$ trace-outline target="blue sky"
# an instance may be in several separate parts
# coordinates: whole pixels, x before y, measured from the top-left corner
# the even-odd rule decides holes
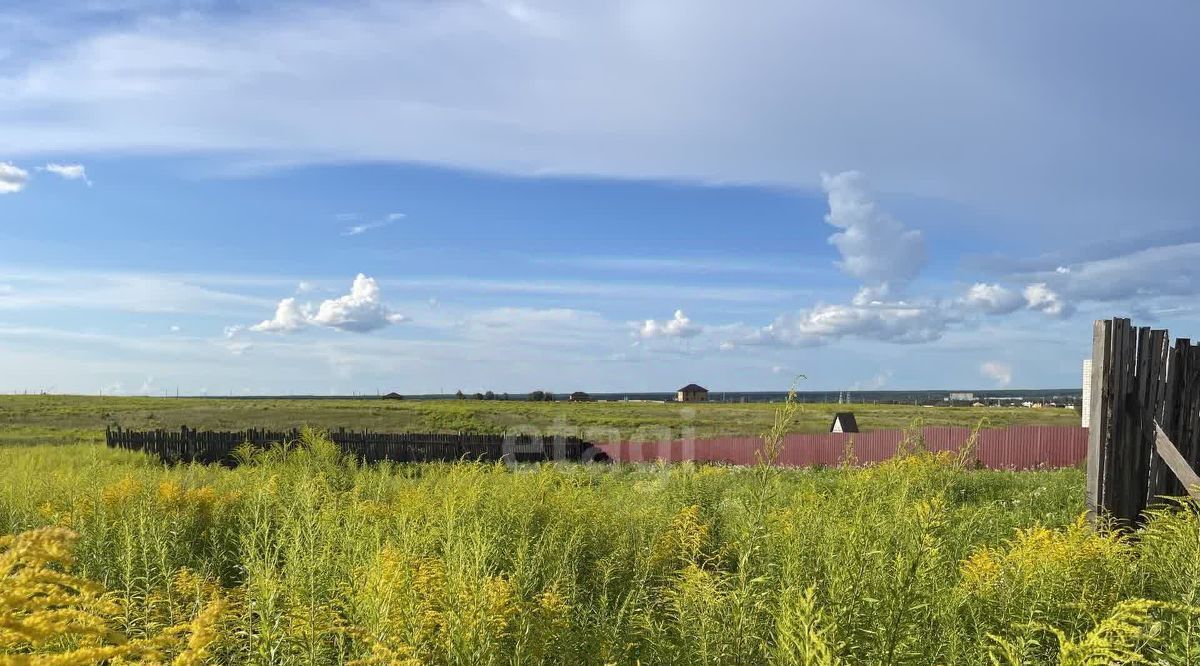
[[[1194,4],[1012,3],[761,2],[753,5],[655,0],[628,3],[495,1],[296,3],[91,0],[58,6],[21,1],[0,7],[0,391],[227,394],[473,391],[669,390],[692,381],[720,390],[781,390],[800,372],[812,389],[1048,387],[1077,386],[1093,319],[1119,315],[1200,336],[1199,124]]]

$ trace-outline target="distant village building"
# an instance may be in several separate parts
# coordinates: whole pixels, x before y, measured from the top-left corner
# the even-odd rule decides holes
[[[859,433],[858,425],[854,414],[850,412],[837,412],[834,417],[829,430],[830,433]]]
[[[949,402],[966,402],[970,403],[975,401],[975,395],[970,392],[951,392],[948,397]]]
[[[705,388],[693,383],[682,388],[677,391],[676,398],[676,402],[704,402],[708,400],[708,395],[709,391]]]
[[[571,402],[586,402],[591,400],[591,397],[586,392],[580,391],[576,391],[569,396],[568,400]]]
[[[403,400],[404,396],[395,392],[391,392],[381,397],[382,399],[391,400]]]

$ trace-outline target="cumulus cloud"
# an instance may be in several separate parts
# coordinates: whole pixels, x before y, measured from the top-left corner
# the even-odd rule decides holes
[[[333,299],[323,301],[311,320],[313,324],[354,332],[368,332],[382,328],[392,323],[399,323],[408,319],[403,315],[392,312],[381,300],[381,292],[375,280],[360,273],[355,279],[349,294]]]
[[[754,332],[742,341],[749,344],[777,344],[793,346],[814,346],[826,344],[846,337],[901,343],[931,342],[940,338],[953,318],[951,311],[937,304],[920,304],[899,302],[878,302],[843,305],[820,305],[793,315],[781,316],[769,325]]]
[[[1022,295],[998,284],[977,283],[970,287],[961,302],[969,308],[991,314],[1007,314],[1015,311],[1024,306],[1026,302]]]
[[[682,310],[677,310],[672,319],[660,322],[650,319],[645,321],[637,333],[640,337],[648,339],[653,338],[690,338],[699,335],[702,331],[702,327],[693,323]]]
[[[829,242],[837,248],[842,257],[839,265],[844,271],[886,294],[888,286],[901,286],[916,277],[926,261],[925,241],[920,231],[907,229],[903,224],[878,209],[869,195],[861,174],[856,171],[847,171],[834,175],[822,174],[822,185],[828,196],[829,212],[825,217],[826,223],[843,230],[830,236]]]
[[[90,187],[92,183],[87,175],[84,165],[80,164],[63,164],[51,163],[37,169],[39,170],[57,175],[67,180],[80,180]]]
[[[0,194],[10,194],[20,192],[27,184],[29,175],[27,171],[8,162],[0,162]]]
[[[293,296],[280,301],[272,318],[251,326],[250,330],[258,332],[288,333],[297,331],[307,326],[310,321],[310,315],[301,308]]]
[[[1057,292],[1052,289],[1045,283],[1036,283],[1026,287],[1023,292],[1028,309],[1039,311],[1051,316],[1064,316],[1069,314],[1070,310],[1068,305]]]
[[[843,260],[838,264],[844,271],[864,282],[849,304],[820,304],[810,309],[778,317],[774,322],[745,336],[740,342],[748,344],[777,344],[797,346],[823,345],[847,337],[903,343],[929,342],[940,338],[950,322],[959,317],[950,303],[906,301],[895,297],[892,293],[917,276],[925,261],[924,241],[920,230],[911,230],[877,208],[868,195],[860,174],[854,170],[832,175],[822,175],[822,181],[828,196],[829,213],[824,217],[828,223],[843,230],[830,237],[829,242],[838,248]]]
[[[272,318],[250,327],[250,330],[258,332],[287,333],[294,332],[310,326],[321,326],[345,331],[365,333],[383,328],[390,324],[406,321],[406,316],[394,312],[382,302],[380,288],[375,280],[360,273],[353,282],[350,293],[340,297],[323,301],[314,309],[310,304],[300,305],[295,297],[286,298],[280,301]]]
[[[1013,376],[1012,366],[996,361],[986,361],[980,367],[980,373],[984,376],[994,381],[1001,388],[1007,387],[1011,384]]]

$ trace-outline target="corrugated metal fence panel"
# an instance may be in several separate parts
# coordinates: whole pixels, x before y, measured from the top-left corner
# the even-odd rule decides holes
[[[985,467],[995,469],[1030,469],[1042,467],[1068,467],[1082,464],[1087,454],[1087,430],[1080,427],[1014,426],[1009,428],[980,430],[974,456]],[[786,437],[778,463],[785,466],[830,466],[839,464],[845,457],[848,442],[853,442],[853,454],[860,464],[881,462],[894,456],[905,435],[901,429],[849,434],[797,434]],[[758,437],[722,437],[692,441],[628,442],[596,445],[617,462],[696,461],[746,465],[754,464],[762,443]],[[959,451],[971,436],[971,429],[962,427],[927,427],[920,432],[929,451]]]

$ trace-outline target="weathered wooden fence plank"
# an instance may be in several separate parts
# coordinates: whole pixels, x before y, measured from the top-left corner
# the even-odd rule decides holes
[[[1156,425],[1156,451],[1184,487],[1187,493],[1196,499],[1200,501],[1200,477],[1185,458],[1178,450],[1167,435],[1163,432],[1162,428]]]

